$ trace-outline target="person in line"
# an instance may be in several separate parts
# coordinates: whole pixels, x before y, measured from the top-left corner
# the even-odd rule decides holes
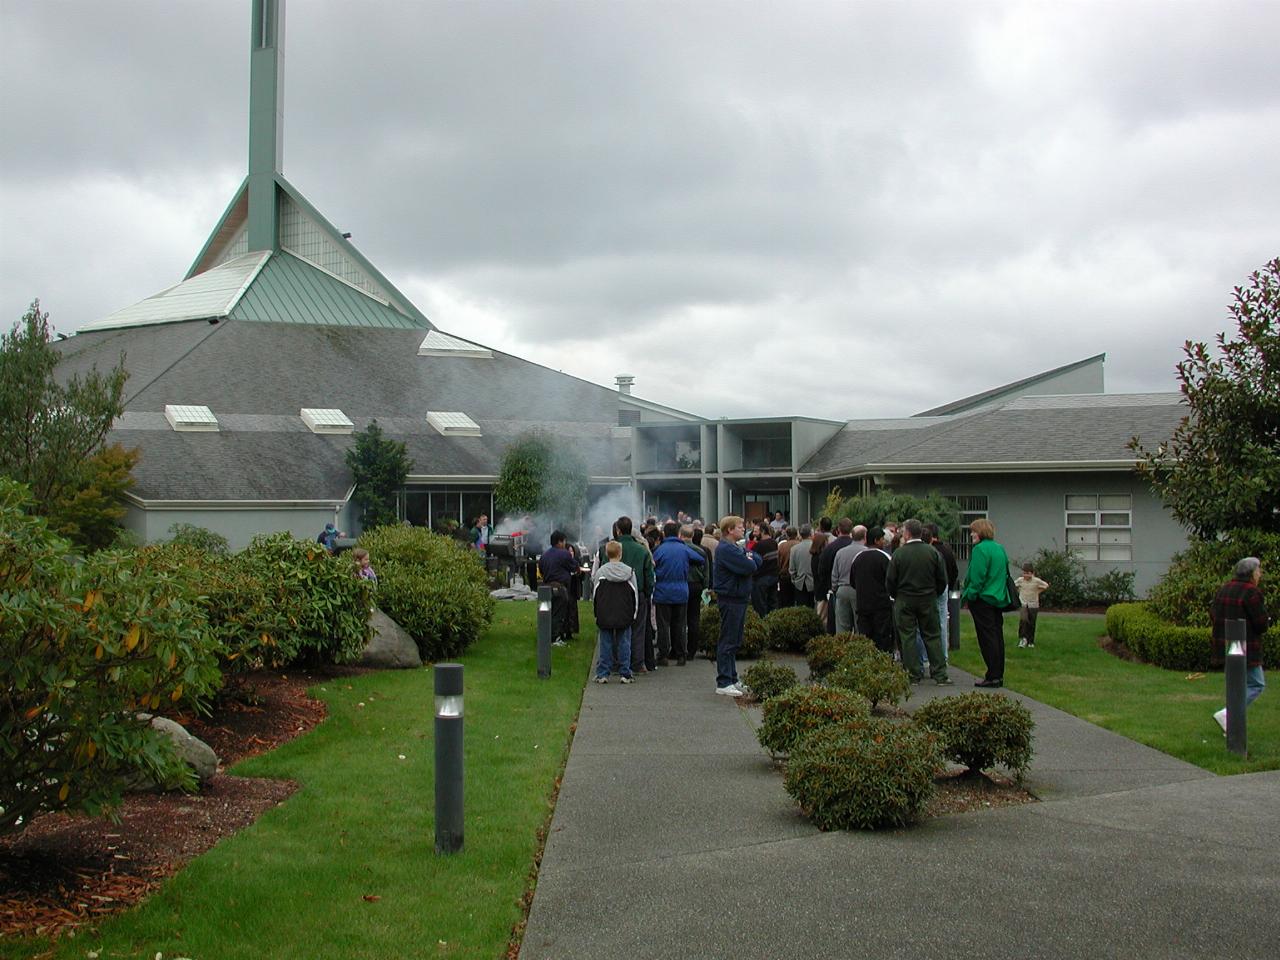
[[[917,627],[923,637],[930,666],[930,675],[937,685],[952,685],[941,648],[937,600],[937,595],[947,589],[946,571],[941,556],[923,538],[923,526],[918,519],[910,518],[901,527],[902,544],[892,555],[886,574],[886,589],[894,601],[894,611],[903,661],[912,683],[920,683],[923,678],[923,668],[915,643]]]
[[[663,539],[654,553],[655,585],[653,600],[656,610],[657,634],[657,666],[666,668],[672,655],[676,656],[678,665],[683,666],[687,664],[687,606],[689,598],[689,569],[691,565],[704,566],[705,558],[679,535],[681,529],[675,521],[667,521],[663,529]]]
[[[1210,612],[1212,628],[1212,659],[1215,665],[1224,665],[1226,653],[1226,620],[1245,620],[1247,669],[1245,706],[1249,706],[1265,690],[1265,679],[1262,664],[1262,640],[1270,625],[1270,621],[1259,585],[1262,575],[1260,559],[1246,556],[1236,564],[1233,578],[1220,587],[1211,603]],[[1225,707],[1213,715],[1225,733],[1227,726],[1227,712]]]
[[[622,561],[623,547],[617,540],[605,542],[604,551],[607,560],[593,573],[593,606],[595,619],[599,632],[599,647],[595,677],[595,683],[606,684],[612,672],[620,673],[621,684],[633,683],[631,655],[631,628],[637,614],[639,593],[634,571]]]
[[[778,607],[785,608],[795,605],[795,594],[790,575],[790,553],[792,549],[800,540],[797,529],[793,526],[787,526],[783,532],[784,539],[778,543]]]
[[[836,630],[832,592],[832,574],[836,553],[853,542],[852,537],[853,521],[847,517],[839,519],[837,526],[838,535],[824,546],[818,560],[815,576],[815,589],[820,601],[826,603],[824,620],[827,634],[834,634]]]
[[[482,555],[486,550],[491,537],[493,533],[493,529],[486,514],[481,514],[476,519],[475,525],[470,530],[470,539],[473,546]]]
[[[644,540],[633,533],[633,522],[630,517],[620,516],[615,524],[616,537],[622,546],[622,562],[631,568],[635,574],[639,594],[636,618],[632,625],[631,640],[631,666],[633,674],[648,672],[650,662],[656,667],[656,658],[652,657],[653,638],[649,630],[650,600],[654,587],[654,570],[652,557]]]
[[[851,568],[856,556],[866,549],[867,528],[860,524],[854,526],[851,532],[852,542],[838,551],[835,555],[832,568],[832,598],[834,605],[834,621],[836,633],[853,632],[856,624],[856,592],[851,580]]]
[[[1009,562],[1005,548],[994,539],[995,528],[987,518],[977,518],[970,525],[970,536],[973,544],[961,599],[968,605],[986,671],[984,678],[975,682],[975,687],[1003,687],[1005,652],[1003,636],[1003,608],[1009,605],[1007,584],[1009,577]]]
[[[1035,575],[1034,565],[1030,560],[1022,564],[1022,576],[1015,581],[1021,603],[1019,614],[1019,648],[1035,648],[1036,623],[1040,604],[1040,595],[1051,586],[1045,581]]]
[[[775,538],[785,530],[786,524],[782,511],[776,511],[773,518],[769,523],[770,530],[774,534]]]
[[[687,524],[680,528],[680,538],[702,554],[704,562],[702,565],[690,564],[688,570],[688,581],[689,595],[685,610],[686,624],[686,655],[690,660],[697,655],[700,639],[701,608],[703,603],[703,593],[711,586],[712,558],[708,545],[714,542],[708,538],[704,541],[704,531]]]
[[[543,584],[552,587],[552,637],[554,646],[565,646],[571,636],[569,610],[572,580],[578,569],[578,564],[573,555],[566,547],[566,536],[560,529],[552,532],[550,540],[551,546],[539,557],[539,567]]]
[[[813,534],[810,546],[810,568],[812,572],[814,608],[826,628],[826,601],[824,596],[818,592],[819,588],[817,577],[817,569],[821,555],[832,536],[821,531],[817,531]]]
[[[377,575],[371,564],[370,558],[367,550],[363,548],[355,548],[352,553],[352,558],[356,567],[356,575],[358,578],[371,581],[375,587],[377,584]]]
[[[779,547],[768,522],[762,520],[758,523],[756,540],[752,550],[761,558],[761,563],[755,574],[753,582],[752,604],[757,613],[764,618],[777,607],[777,591],[779,576]]]
[[[813,557],[811,551],[813,536],[811,524],[806,523],[801,526],[798,532],[799,538],[792,546],[788,555],[788,567],[794,605],[813,608]]]
[[[953,551],[940,539],[938,524],[928,522],[925,526],[925,538],[941,556],[947,573],[948,586],[946,591],[938,596],[938,602],[942,652],[945,660],[949,662],[950,628],[949,605],[950,592],[959,590],[959,575],[957,561]]]
[[[716,693],[736,698],[745,695],[737,675],[736,653],[742,642],[745,625],[747,603],[751,595],[754,575],[763,561],[756,555],[741,548],[737,542],[744,534],[744,520],[731,514],[720,521],[722,537],[716,550],[713,571],[713,583],[721,616],[720,635],[716,653],[717,667]]]
[[[890,556],[886,549],[884,529],[875,525],[868,532],[868,548],[857,555],[851,568],[851,577],[855,592],[857,632],[871,639],[879,651],[892,655],[895,648],[892,625],[892,601],[885,585]]]

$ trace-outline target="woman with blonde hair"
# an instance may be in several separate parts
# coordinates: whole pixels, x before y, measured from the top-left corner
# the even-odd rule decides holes
[[[1009,563],[1006,551],[994,538],[994,527],[987,518],[979,518],[970,523],[970,535],[973,543],[962,598],[969,606],[980,651],[986,666],[986,676],[974,684],[979,687],[1002,687],[1005,662],[1002,609],[1011,603],[1007,588],[1009,576]]]

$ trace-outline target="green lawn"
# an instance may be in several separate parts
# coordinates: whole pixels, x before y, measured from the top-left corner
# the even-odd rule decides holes
[[[96,949],[102,958],[164,955],[196,960],[277,957],[344,960],[417,956],[495,958],[501,956],[518,919],[541,828],[550,814],[549,801],[565,758],[591,660],[594,629],[584,604],[582,640],[553,652],[553,677],[536,678],[535,603],[499,604],[492,630],[465,655],[465,850],[454,857],[437,857],[433,848],[433,695],[431,670],[384,672],[326,683],[312,691],[329,704],[329,716],[317,729],[272,753],[240,763],[232,772],[240,775],[297,779],[302,789],[253,825],[195,860],[146,904],[62,943],[54,956],[81,958]],[[45,942],[0,943],[3,956],[30,957],[49,949]]]
[[[1035,650],[1017,648],[1017,616],[1004,617],[1006,648],[1006,687],[1216,773],[1231,774],[1280,768],[1280,695],[1269,689],[1248,711],[1249,759],[1241,760],[1226,751],[1223,733],[1210,715],[1224,703],[1223,673],[1199,675],[1125,662],[1098,648],[1098,638],[1106,632],[1103,619],[1063,615],[1041,615]],[[961,650],[952,653],[952,663],[981,677],[984,670],[968,612],[962,611]]]

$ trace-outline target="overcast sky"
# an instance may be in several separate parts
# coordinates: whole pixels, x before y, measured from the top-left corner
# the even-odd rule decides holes
[[[1043,3],[481,2],[289,0],[286,29],[284,175],[442,329],[609,386],[621,371],[636,375],[636,394],[706,416],[804,415],[834,418],[904,415],[1105,351],[1108,392],[1173,390],[1181,343],[1225,330],[1231,289],[1280,250],[1280,2]],[[0,0],[0,314],[7,328],[37,295],[63,333],[181,280],[246,171],[250,0]]]

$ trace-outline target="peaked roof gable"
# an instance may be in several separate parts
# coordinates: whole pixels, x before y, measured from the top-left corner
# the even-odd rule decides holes
[[[1068,393],[1103,393],[1102,372],[1106,354],[1102,353],[1091,357],[1065,365],[915,414],[919,417],[945,416],[972,411],[995,404],[1006,402],[1014,397],[1030,393],[1054,395]]]

